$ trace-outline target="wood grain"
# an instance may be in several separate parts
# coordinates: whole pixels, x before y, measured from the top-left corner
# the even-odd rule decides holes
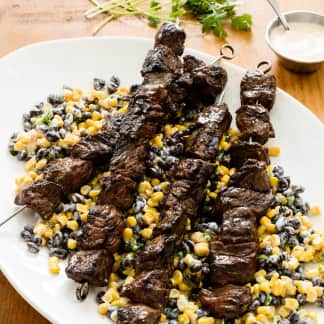
[[[87,21],[83,16],[83,12],[91,6],[86,0],[75,0],[71,1],[61,0],[44,1],[32,0],[0,0],[0,57],[17,48],[31,43],[53,39],[85,36],[89,36],[95,25],[102,19]],[[254,20],[252,32],[230,32],[227,42],[231,43],[236,48],[238,55],[234,63],[253,70],[257,62],[263,59],[269,59],[273,61],[273,71],[277,77],[279,86],[302,102],[324,122],[324,66],[316,73],[305,75],[294,74],[284,69],[277,61],[271,50],[267,47],[264,37],[266,26],[274,15],[265,0],[247,0],[241,10],[252,13]],[[35,311],[17,294],[0,273],[0,324],[41,324],[49,323]],[[152,37],[156,30],[147,26],[146,21],[127,17],[113,22],[101,31],[99,35],[127,35]],[[210,34],[201,34],[199,26],[189,25],[185,26],[187,33],[187,46],[212,54],[217,54],[219,47],[223,42]],[[292,10],[303,9],[324,13],[323,0],[281,0],[283,10]]]

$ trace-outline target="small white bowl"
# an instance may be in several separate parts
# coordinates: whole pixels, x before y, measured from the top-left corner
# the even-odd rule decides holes
[[[268,45],[272,50],[278,57],[283,66],[292,71],[300,73],[308,73],[313,72],[319,69],[324,61],[324,52],[322,58],[318,60],[308,61],[304,61],[289,57],[282,53],[277,50],[273,45],[271,38],[271,34],[275,28],[281,25],[278,18],[274,18],[270,23],[267,28],[265,37]],[[318,24],[324,27],[324,15],[315,12],[307,11],[290,11],[282,14],[287,18],[288,24],[292,22],[306,22]]]

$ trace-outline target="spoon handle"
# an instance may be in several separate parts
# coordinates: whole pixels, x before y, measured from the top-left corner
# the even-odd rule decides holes
[[[272,7],[276,13],[280,21],[283,26],[287,31],[290,30],[288,23],[284,15],[282,15],[279,5],[278,1],[276,0],[267,0],[268,2]]]

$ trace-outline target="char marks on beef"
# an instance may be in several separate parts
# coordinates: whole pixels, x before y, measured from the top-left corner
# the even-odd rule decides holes
[[[61,186],[53,182],[45,180],[36,180],[36,181],[27,186],[20,192],[16,195],[15,200],[15,205],[25,205],[29,208],[38,212],[41,217],[46,220],[50,219],[53,215],[63,196],[63,192]]]
[[[267,75],[262,72],[257,70],[252,72],[248,71],[243,78],[240,85],[241,91],[240,93],[241,97],[241,101],[242,105],[253,105],[260,104],[269,110],[273,107],[275,101],[276,93],[276,79],[274,75]]]
[[[270,120],[269,111],[261,105],[246,105],[240,107],[236,112],[236,122],[237,126],[240,131],[240,138],[243,140],[249,140],[250,138],[254,141],[258,142],[261,144],[265,144],[269,138],[274,138],[275,134]]]
[[[83,224],[81,229],[82,233],[78,238],[78,245],[81,249],[85,250],[106,249],[108,252],[113,253],[117,251],[120,245],[121,239],[122,234],[124,227],[120,212],[114,207],[110,207],[109,205],[100,205],[91,209],[91,213],[89,213],[87,222]]]
[[[260,192],[268,192],[271,190],[271,186],[269,178],[267,171],[267,166],[264,162],[255,160],[248,159],[242,167],[237,170],[230,178],[229,186],[238,187],[242,188],[249,189]]]
[[[230,162],[231,167],[240,168],[248,159],[252,159],[265,162],[268,165],[270,162],[269,158],[267,153],[262,145],[256,142],[248,142],[242,141],[244,142],[239,142],[232,145],[228,151],[228,155],[229,154],[231,159]]]
[[[256,265],[257,243],[253,242],[246,243],[225,245],[220,241],[211,242],[209,259],[210,257],[210,282],[215,285],[237,284],[242,285],[254,279],[254,274],[256,271]]]
[[[46,180],[54,182],[61,186],[63,191],[65,195],[78,191],[81,186],[89,182],[93,173],[93,165],[91,161],[74,158],[66,157],[58,159],[49,162],[44,169],[44,177]]]
[[[77,282],[82,283],[87,282],[91,285],[96,286],[106,286],[111,272],[113,261],[113,257],[105,250],[89,250],[87,251],[80,251],[76,252],[69,257],[68,264],[66,268],[66,273],[68,277]]]
[[[139,304],[128,304],[123,307],[118,309],[117,318],[116,324],[158,324],[160,319],[161,314],[160,310],[155,309],[145,305]]]
[[[160,47],[158,46],[163,45],[169,47],[177,56],[181,56],[183,54],[184,48],[184,44],[186,36],[184,30],[174,23],[164,22],[157,33],[155,37],[155,47]]]
[[[166,269],[170,266],[170,261],[175,251],[177,239],[177,235],[160,235],[146,243],[144,248],[139,253],[136,260],[136,273],[140,273],[142,271],[158,269]]]
[[[186,148],[186,154],[193,157],[202,159],[207,160],[214,160],[218,152],[219,144],[223,135],[229,128],[232,120],[232,117],[230,113],[226,104],[222,104],[218,105],[214,105],[206,107],[199,115],[197,122],[197,129],[187,138],[185,146]]]
[[[251,293],[249,287],[242,287],[230,284],[223,287],[212,289],[202,289],[199,293],[198,297],[203,306],[205,307],[217,318],[233,319],[237,318],[241,315],[244,310],[244,306],[252,302],[252,298]]]
[[[226,211],[223,215],[219,238],[223,243],[228,244],[233,244],[251,242],[255,242],[257,238],[256,223],[256,218],[251,212],[249,208],[243,207],[238,207],[233,209]]]
[[[215,210],[216,214],[220,215],[226,211],[238,207],[246,207],[250,209],[251,213],[255,216],[260,216],[264,215],[269,208],[273,205],[275,201],[275,196],[271,193],[264,193],[258,192],[251,190],[242,188],[228,187],[224,187],[219,193],[215,205]]]
[[[168,289],[168,274],[166,270],[162,269],[163,270],[154,270],[140,273],[133,281],[129,283],[124,285],[121,292],[121,296],[129,297],[133,302],[144,304],[157,309],[161,309],[165,307],[166,303],[167,303],[169,290]]]

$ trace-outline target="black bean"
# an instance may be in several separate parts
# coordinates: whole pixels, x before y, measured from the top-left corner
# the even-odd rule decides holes
[[[178,321],[173,319],[171,320],[170,321],[169,319],[168,324],[178,324]]]
[[[287,223],[287,221],[285,217],[281,215],[279,215],[279,216],[276,220],[275,225],[278,231],[281,232],[283,230]]]
[[[37,246],[41,246],[43,241],[42,237],[40,235],[36,234],[35,233],[33,240],[33,241]]]
[[[46,157],[48,153],[48,150],[45,148],[39,148],[37,151],[36,156],[36,160],[39,160]]]
[[[267,298],[267,294],[264,292],[260,292],[258,295],[258,299],[262,305],[263,304],[264,304]]]
[[[70,233],[69,237],[76,240],[82,235],[82,230],[77,230],[79,231],[74,231]]]
[[[22,237],[24,241],[28,242],[33,240],[33,233],[32,233],[28,231],[24,230],[20,233],[21,239]]]
[[[281,319],[280,322],[280,324],[290,324],[290,321],[287,319]]]
[[[197,310],[195,311],[197,312],[195,312],[198,318],[208,316],[209,314],[209,312],[207,310],[199,309]]]
[[[60,247],[62,245],[63,241],[63,236],[62,231],[61,233],[60,231],[56,233],[53,238],[53,247]]]
[[[188,239],[184,239],[184,241],[189,247],[192,252],[194,249],[195,244],[194,243],[192,240]]]
[[[62,127],[59,131],[59,135],[61,139],[64,139],[66,135],[66,130],[63,128]]]
[[[23,150],[21,151],[19,151],[17,155],[17,159],[21,161],[25,161],[28,160],[29,156],[28,158],[28,154],[27,151]]]
[[[288,246],[292,248],[299,245],[299,242],[297,238],[295,237],[290,237],[287,244],[288,244]]]
[[[93,88],[98,91],[103,90],[106,85],[106,84],[105,80],[97,78],[94,78],[93,83]]]
[[[210,271],[209,266],[204,265],[202,268],[202,272],[204,275],[208,275]]]
[[[74,195],[73,193],[71,199],[73,203],[83,203],[85,200],[85,198],[83,197],[84,196],[78,193],[74,193]]]
[[[105,294],[105,291],[99,291],[96,296],[96,303],[99,304],[103,303],[104,302],[102,298]]]
[[[285,226],[284,231],[287,232],[288,235],[290,236],[294,235],[296,231],[295,230],[292,226]]]
[[[285,247],[289,239],[289,237],[288,233],[284,232],[280,233],[279,232],[280,243],[280,247],[283,248]]]
[[[277,296],[271,296],[272,298],[270,304],[277,307],[278,305],[279,307],[282,303],[281,297]]]
[[[177,299],[175,298],[170,298],[167,303],[167,305],[169,308],[173,308],[177,307]]]
[[[186,265],[183,259],[180,259],[178,263],[178,266],[179,270],[183,271],[184,270],[185,270],[187,266]]]
[[[212,222],[208,223],[208,228],[216,233],[219,231],[219,227],[217,223],[215,222]]]
[[[177,319],[177,318],[179,314],[179,310],[176,308],[167,308],[165,309],[166,317],[169,319]]]
[[[48,131],[46,134],[46,137],[49,142],[55,142],[60,139],[60,135],[56,132],[52,131]]]
[[[256,311],[257,307],[259,307],[261,304],[259,300],[258,299],[254,299],[256,300],[253,300],[251,304],[250,304],[248,308],[249,308],[250,311]]]
[[[120,85],[120,79],[118,77],[114,76],[112,76],[109,81],[108,88],[109,93],[112,93],[116,91]]]
[[[30,117],[34,117],[38,116],[42,113],[41,110],[37,109],[37,107],[33,107],[29,112]]]
[[[292,311],[289,315],[287,319],[291,322],[290,323],[294,324],[298,322],[300,318],[299,319],[299,315],[296,311]]]
[[[89,291],[89,287],[88,283],[81,283],[83,284],[79,284],[76,289],[76,297],[78,301],[84,301],[87,296]]]
[[[118,311],[119,307],[117,306],[109,306],[108,309],[108,314],[107,312],[108,317],[110,317],[112,313]]]
[[[73,220],[77,221],[81,221],[80,213],[78,211],[74,211],[73,214]]]
[[[32,233],[33,233],[34,227],[33,225],[27,224],[24,226],[24,230],[29,232]]]
[[[32,123],[26,122],[24,122],[23,127],[25,132],[27,132],[33,128],[31,124]]]
[[[39,247],[33,242],[27,242],[27,245],[29,252],[36,254],[37,253],[40,251]]]
[[[68,255],[68,251],[62,248],[51,248],[49,252],[50,257],[51,256],[55,256],[61,259],[66,259],[66,258]]]
[[[51,105],[56,106],[63,103],[64,101],[64,96],[62,95],[58,95],[52,94],[48,96],[47,100]]]
[[[73,114],[71,113],[67,113],[64,120],[64,126],[67,127],[71,126],[71,125],[73,122]]]
[[[289,188],[290,184],[290,178],[288,177],[282,177],[284,178],[280,178],[279,181],[278,188],[278,192],[284,192]]]
[[[312,281],[313,286],[320,286],[324,283],[323,282],[320,277],[314,277],[313,276]]]
[[[195,264],[191,266],[190,270],[194,273],[199,272],[202,268],[202,264],[200,263],[195,263]]]
[[[74,203],[70,203],[68,204],[64,204],[64,210],[62,211],[67,212],[74,212],[76,209],[76,204]]]

